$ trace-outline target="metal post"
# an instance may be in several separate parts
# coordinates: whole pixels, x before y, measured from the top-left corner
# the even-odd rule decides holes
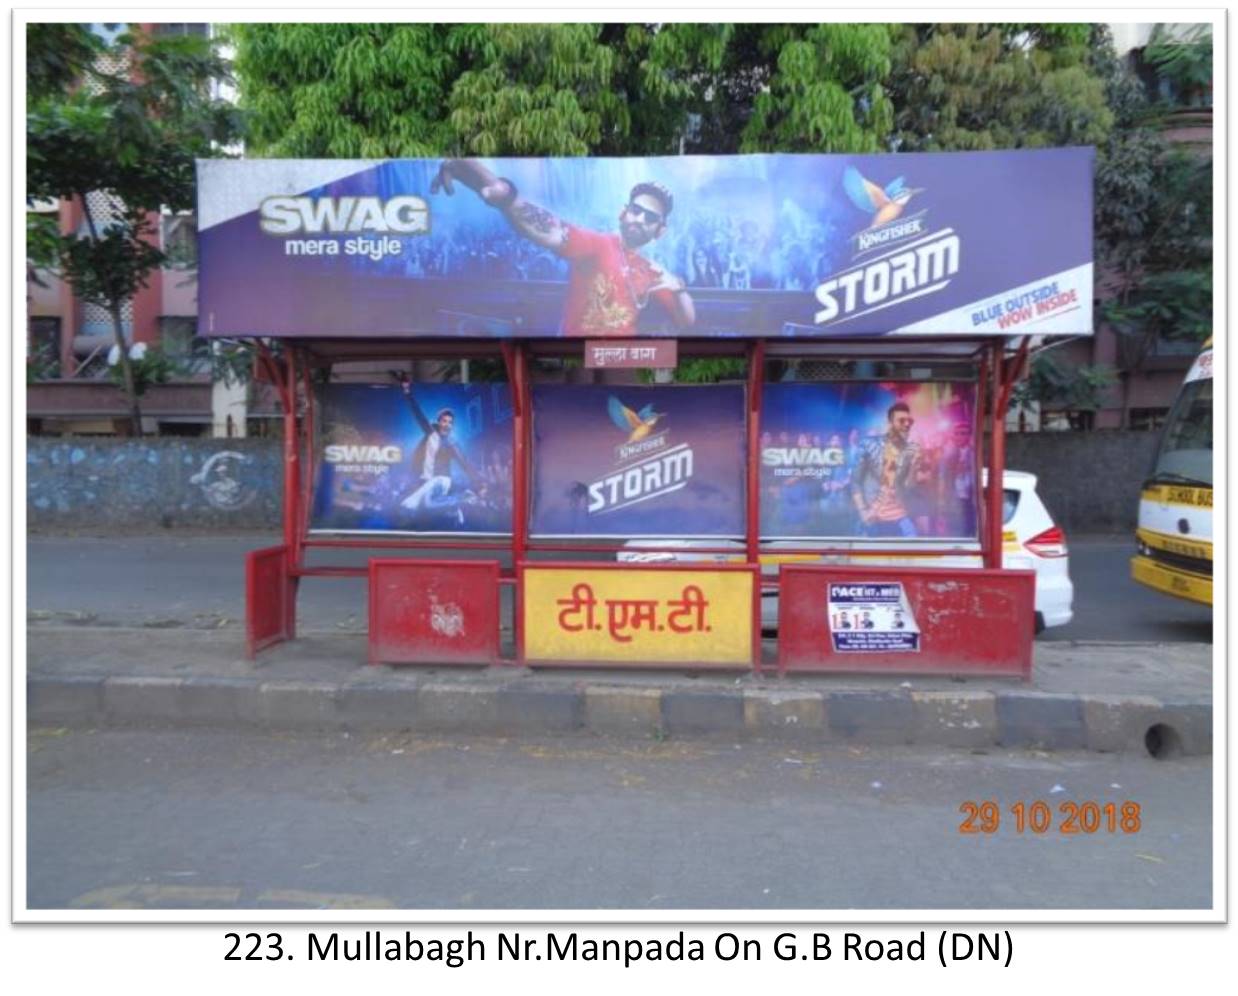
[[[759,435],[763,385],[765,344],[764,340],[758,339],[750,344],[748,352],[749,367],[748,374],[747,451],[746,480],[747,495],[746,552],[747,562],[759,565],[760,513],[760,466]]]
[[[308,536],[316,462],[315,447],[315,401],[312,380],[312,367],[306,359],[302,366],[302,379],[305,395],[305,413],[302,422],[301,438],[303,442],[303,453],[301,466],[302,488],[296,565],[298,569],[304,566],[305,542]]]
[[[986,567],[998,569],[1002,566],[1003,541],[1002,534],[1002,517],[1004,452],[1004,418],[1001,409],[1001,390],[1003,370],[1001,351],[1003,347],[1000,343],[993,351],[993,360],[990,450],[988,485],[988,545]]]
[[[987,395],[989,388],[989,351],[987,347],[981,354],[979,366],[976,399],[975,470],[977,523],[983,566],[987,567],[991,565],[990,548],[990,520],[988,500],[988,484],[984,484],[985,450],[985,433],[989,408]]]
[[[300,526],[298,428],[296,407],[297,389],[297,370],[295,350],[290,348],[285,351],[285,379],[281,395],[284,408],[284,541],[289,572],[286,608],[286,632],[289,639],[295,638],[296,601],[299,584],[295,571],[300,567]]]
[[[517,655],[519,659],[522,601],[520,565],[526,557],[528,544],[528,449],[529,427],[528,388],[528,366],[526,348],[523,343],[502,342],[502,348],[508,375],[513,407],[513,475],[511,541],[512,565],[518,580],[513,592],[513,627],[516,637]]]

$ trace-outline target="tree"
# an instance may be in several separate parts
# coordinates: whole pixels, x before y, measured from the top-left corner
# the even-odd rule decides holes
[[[1098,259],[1114,279],[1102,288],[1097,309],[1125,341],[1125,366],[1139,369],[1159,340],[1201,342],[1212,334],[1212,157],[1173,145],[1164,134],[1178,108],[1173,102],[1151,97],[1133,76],[1113,58],[1106,31],[1100,31],[1095,58],[1097,70],[1104,79],[1118,126],[1099,150],[1096,177],[1096,235]],[[1144,55],[1147,62],[1172,66],[1181,99],[1193,100],[1210,85],[1211,36],[1195,31],[1176,41],[1158,28]],[[1206,82],[1202,65],[1209,67]]]
[[[905,26],[898,35],[889,82],[890,98],[896,108],[893,146],[900,151],[961,151],[1091,144],[1103,142],[1113,126],[1113,113],[1107,104],[1104,84],[1088,64],[1088,25],[948,24]]]
[[[239,134],[240,120],[236,108],[211,96],[211,82],[227,78],[227,68],[207,39],[194,36],[155,38],[128,31],[108,45],[79,25],[29,25],[27,69],[34,81],[27,102],[27,202],[49,198],[75,200],[82,206],[86,230],[67,234],[39,227],[27,250],[35,263],[57,267],[80,299],[103,306],[111,318],[134,434],[141,434],[141,413],[122,323],[122,307],[165,261],[151,217],[165,207],[178,211],[195,206],[194,158],[211,156]],[[110,55],[122,69],[105,70],[100,55]]]
[[[891,29],[884,25],[825,24],[808,26],[772,25],[760,38],[759,50],[777,66],[767,87],[755,96],[752,116],[745,129],[740,151],[821,152],[875,153],[885,149],[895,112],[882,82],[891,70]]]
[[[650,155],[752,151],[873,151],[882,147],[892,113],[879,83],[889,67],[890,28],[872,25],[610,24],[302,25],[245,24],[232,27],[242,105],[252,114],[251,151],[274,156],[599,155]]]

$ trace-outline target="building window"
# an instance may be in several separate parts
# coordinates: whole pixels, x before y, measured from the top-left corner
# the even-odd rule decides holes
[[[196,318],[189,316],[161,316],[159,320],[162,349],[167,357],[173,361],[184,376],[209,375],[211,367],[211,343],[196,334]]]
[[[154,37],[185,36],[208,36],[209,26],[205,23],[160,23],[152,25],[152,33]]]
[[[1159,431],[1163,426],[1169,410],[1165,408],[1155,407],[1157,408],[1131,408],[1129,416],[1129,426],[1131,430],[1148,431]]]
[[[31,317],[30,322],[30,336],[28,366],[31,377],[36,380],[48,380],[61,378],[60,350],[61,322],[60,317]]]
[[[197,241],[196,216],[190,212],[178,214],[164,214],[161,218],[161,247],[167,257],[166,267],[174,269],[195,269],[197,265]]]

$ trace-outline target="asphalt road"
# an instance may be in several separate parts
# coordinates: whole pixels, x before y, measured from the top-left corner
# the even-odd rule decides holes
[[[1002,751],[968,753],[834,747],[809,751],[757,744],[612,741],[581,737],[545,741],[330,734],[280,736],[241,732],[35,729],[28,736],[28,906],[50,908],[814,909],[1147,909],[1208,907],[1211,896],[1211,759],[1165,761],[1109,755]],[[1062,834],[1061,803],[1139,803],[1139,826]],[[961,834],[961,803],[992,799],[1000,805],[1000,823],[992,833]],[[1018,831],[1011,805],[1044,800],[1053,816],[1047,832]]]
[[[99,622],[124,625],[237,623],[243,619],[244,553],[279,541],[275,534],[197,535],[154,533],[114,537],[36,535],[28,538],[27,607],[38,618],[47,614],[97,617]],[[1076,587],[1074,622],[1043,633],[1041,639],[1155,642],[1212,642],[1211,609],[1144,589],[1129,578],[1130,537],[1081,537],[1070,540],[1070,571]],[[304,579],[299,600],[299,624],[306,629],[362,629],[366,621],[366,596],[362,579]],[[364,564],[369,551],[314,552],[311,562]]]

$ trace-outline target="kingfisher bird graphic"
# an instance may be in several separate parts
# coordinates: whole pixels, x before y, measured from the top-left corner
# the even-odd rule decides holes
[[[666,414],[655,412],[652,403],[647,404],[638,411],[634,411],[623,404],[612,394],[608,399],[608,412],[612,420],[619,429],[630,433],[626,443],[636,443],[649,436],[658,422]]]

